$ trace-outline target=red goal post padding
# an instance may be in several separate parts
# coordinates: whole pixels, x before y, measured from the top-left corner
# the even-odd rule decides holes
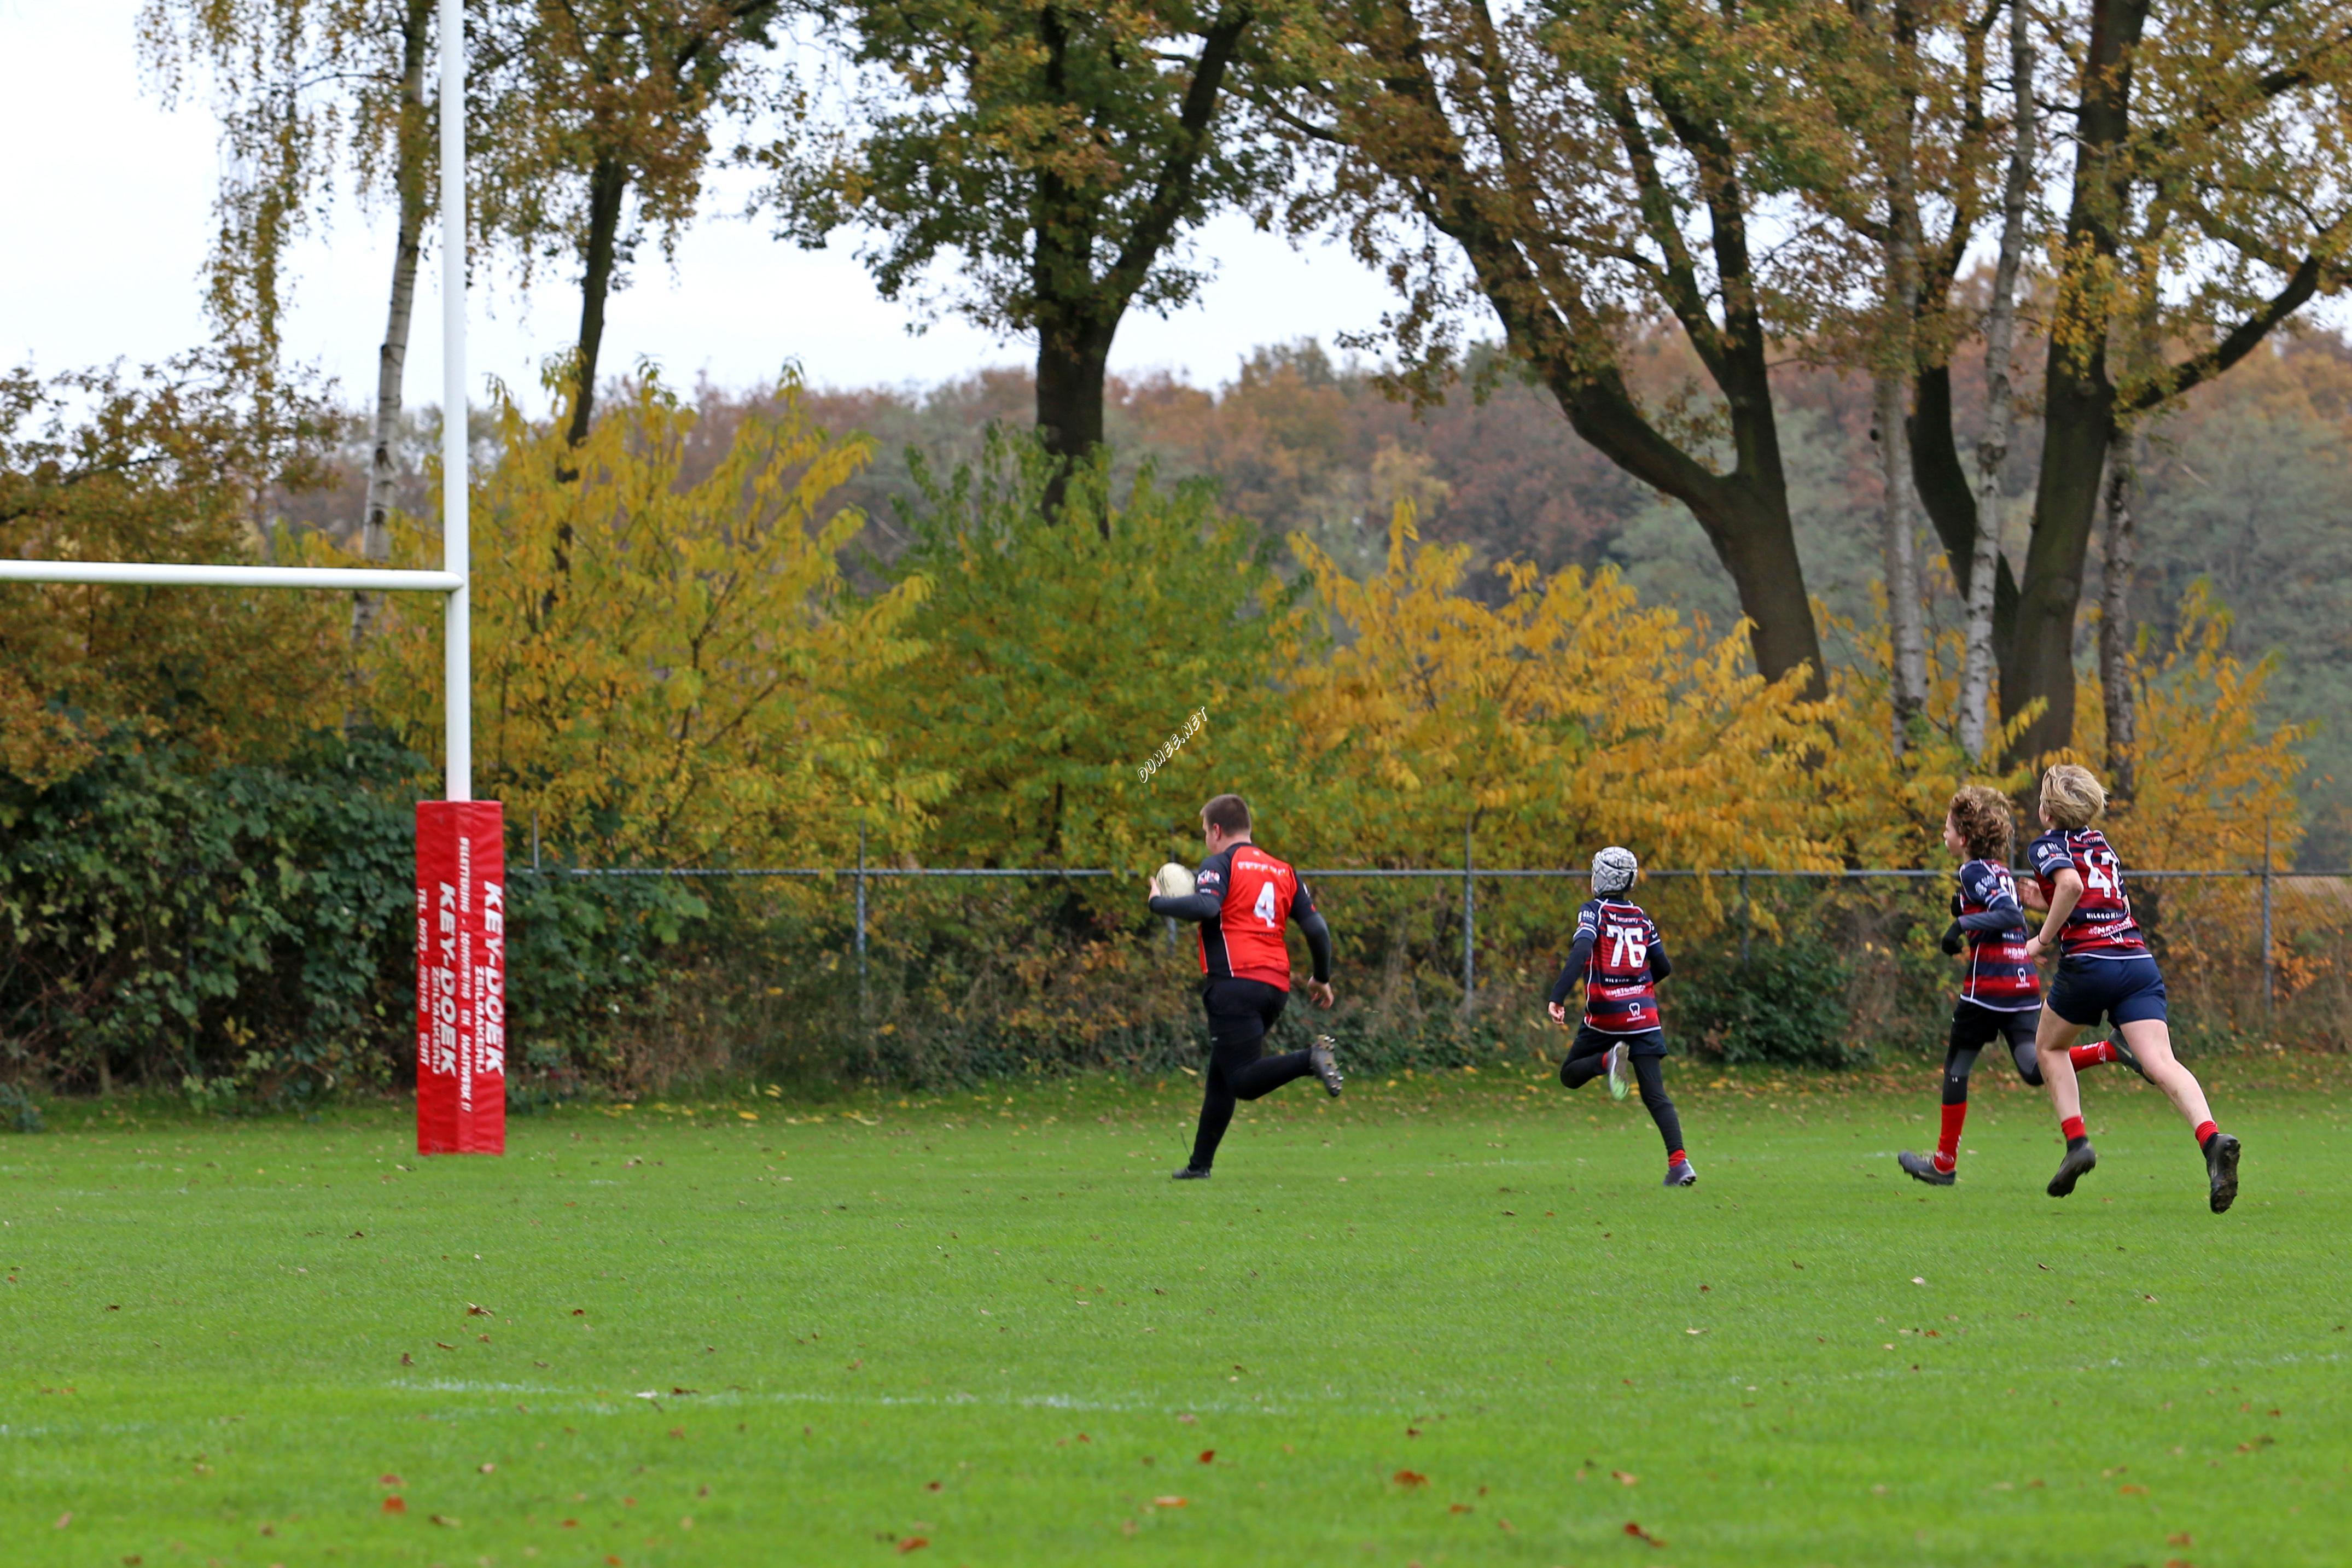
[[[417,1145],[419,1153],[503,1153],[505,1110],[507,910],[502,807],[498,801],[428,801],[418,804],[416,823]]]

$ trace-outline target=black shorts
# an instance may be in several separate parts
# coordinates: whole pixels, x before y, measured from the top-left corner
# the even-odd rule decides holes
[[[1570,1054],[1573,1057],[1599,1053],[1620,1044],[1625,1045],[1633,1057],[1664,1057],[1668,1052],[1662,1030],[1657,1029],[1629,1034],[1610,1033],[1595,1030],[1588,1023],[1580,1023]]]
[[[2101,958],[2073,956],[2062,957],[2047,1002],[2052,1011],[2070,1025],[2091,1028],[2106,1017],[2118,1025],[2151,1019],[2161,1021],[2168,1019],[2166,986],[2153,956],[2144,954],[2126,958]]]
[[[1250,1044],[1264,1039],[1286,1009],[1288,990],[1265,982],[1241,978],[1208,978],[1202,982],[1202,996],[1213,1046],[1219,1049]]]
[[[2038,1006],[2017,1011],[1996,1010],[1963,998],[1957,1002],[1952,1019],[1948,1044],[1952,1050],[1979,1050],[1998,1038],[2005,1038],[2013,1050],[2032,1047],[2035,1040],[2041,1009]]]

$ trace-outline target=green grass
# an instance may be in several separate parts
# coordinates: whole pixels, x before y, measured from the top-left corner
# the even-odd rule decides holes
[[[1891,1152],[1933,1143],[1934,1069],[1869,1082],[1735,1080],[1673,1062],[1702,1185],[1670,1193],[1641,1108],[1507,1071],[1358,1085],[1336,1106],[1302,1083],[1242,1112],[1213,1183],[1169,1184],[1189,1138],[1192,1086],[1048,1085],[914,1102],[874,1096],[799,1114],[782,1103],[566,1113],[514,1123],[507,1158],[415,1158],[392,1109],[244,1124],[69,1107],[48,1135],[0,1138],[0,1538],[9,1564],[621,1564],[1465,1563],[1706,1565],[2340,1563],[2352,1505],[2346,1075],[2276,1059],[2208,1071],[2224,1122],[2246,1138],[2246,1194],[2230,1217],[2210,1217],[2189,1135],[2152,1092],[2110,1072],[2091,1082],[2101,1168],[2064,1204],[2040,1193],[2058,1149],[2042,1101],[1997,1079],[1979,1087],[1958,1188],[1929,1192],[1900,1177]]]

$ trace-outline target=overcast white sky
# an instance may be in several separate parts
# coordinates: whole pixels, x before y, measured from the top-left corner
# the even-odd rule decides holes
[[[0,251],[0,365],[30,362],[45,373],[112,360],[152,361],[205,339],[198,287],[217,164],[207,86],[199,80],[175,111],[142,89],[131,33],[139,0],[0,0],[0,212],[7,214]],[[845,242],[819,254],[778,243],[738,216],[740,189],[721,189],[681,246],[674,273],[654,260],[610,307],[604,364],[614,371],[649,356],[679,385],[704,372],[724,385],[768,379],[795,357],[816,383],[932,383],[986,364],[1027,362],[1032,350],[949,319],[910,337],[908,310],[880,300]],[[1204,384],[1224,381],[1254,345],[1374,325],[1390,298],[1379,279],[1337,248],[1301,254],[1234,218],[1207,230],[1202,246],[1220,268],[1202,301],[1169,320],[1132,315],[1122,328],[1111,366],[1117,373],[1168,368]],[[344,207],[297,252],[288,352],[339,378],[347,399],[371,395],[389,279],[389,220]],[[558,276],[521,300],[506,279],[477,277],[468,360],[477,399],[487,374],[531,389],[542,357],[566,345],[576,324],[577,298]],[[441,375],[437,265],[428,258],[405,384],[411,403],[437,402]]]

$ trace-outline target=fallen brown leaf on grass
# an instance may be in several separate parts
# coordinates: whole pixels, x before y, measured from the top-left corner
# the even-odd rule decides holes
[[[928,1538],[920,1536],[911,1536],[898,1542],[896,1550],[901,1555],[928,1547],[929,1543]]]
[[[387,1514],[404,1514],[406,1511],[405,1501],[401,1496],[394,1495],[383,1499],[382,1511]]]
[[[401,1356],[400,1364],[412,1367],[414,1364],[412,1354],[404,1352]]]
[[[1202,1464],[1210,1464],[1213,1462],[1216,1451],[1213,1448],[1202,1450],[1199,1456],[1199,1462]]]
[[[2194,1544],[2189,1532],[2183,1531],[2168,1536],[2167,1544],[2170,1546],[2187,1547]]]
[[[1400,1469],[1391,1478],[1394,1483],[1404,1488],[1416,1488],[1426,1484],[1428,1479],[1425,1475],[1409,1469]]]
[[[1189,1506],[1187,1500],[1181,1496],[1161,1496],[1153,1498],[1153,1506],[1159,1508],[1181,1508]]]
[[[492,1310],[485,1306],[477,1303],[467,1302],[466,1308],[466,1316],[489,1316],[493,1315]]]
[[[1464,1514],[1473,1511],[1473,1505],[1458,1502],[1449,1505],[1449,1512],[1454,1514]]]
[[[379,1477],[379,1484],[390,1487],[398,1487],[404,1484],[401,1478],[394,1473],[386,1472]]]
[[[1639,1539],[1654,1548],[1664,1548],[1668,1544],[1664,1539],[1656,1537],[1641,1527],[1636,1521],[1629,1521],[1624,1527],[1624,1533],[1629,1536]]]
[[[436,1346],[446,1351],[453,1351],[458,1347],[452,1343],[436,1341]]]
[[[1620,1469],[1611,1469],[1611,1477],[1628,1488],[1638,1485],[1639,1476]]]
[[[446,1516],[437,1513],[428,1516],[431,1522],[437,1526],[451,1528],[458,1527],[462,1521],[455,1516]]]
[[[55,1522],[54,1528],[59,1530],[67,1529],[70,1525],[73,1516],[69,1511],[61,1514]]]

